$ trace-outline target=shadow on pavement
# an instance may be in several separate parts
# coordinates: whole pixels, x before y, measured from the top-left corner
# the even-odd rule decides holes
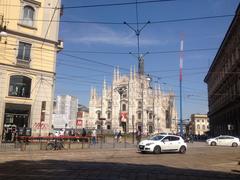
[[[228,173],[212,171],[193,170],[187,169],[182,169],[170,167],[159,165],[141,165],[129,164],[113,163],[97,162],[75,161],[46,160],[38,161],[19,161],[13,161],[2,163],[0,165],[0,179],[5,180],[3,179],[9,180],[20,179],[33,180],[37,179],[44,180],[49,179],[53,180],[58,179],[68,180],[77,179],[92,179],[96,180],[119,179],[147,180],[162,179],[181,179],[185,180],[192,179],[199,179],[203,180],[208,179],[240,179],[240,173]]]

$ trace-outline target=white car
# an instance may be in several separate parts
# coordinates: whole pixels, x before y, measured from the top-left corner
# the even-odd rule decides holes
[[[139,143],[138,148],[142,153],[147,152],[152,152],[156,154],[158,154],[162,152],[176,152],[185,153],[187,149],[187,146],[182,137],[173,135],[155,135],[148,140],[144,140]]]
[[[207,139],[206,141],[208,145],[213,146],[219,145],[222,146],[229,146],[236,147],[240,145],[240,143],[239,138],[238,138],[231,136],[226,135],[222,135],[214,138]]]

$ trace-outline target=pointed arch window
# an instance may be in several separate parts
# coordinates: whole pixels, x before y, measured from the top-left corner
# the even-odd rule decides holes
[[[149,114],[149,119],[152,119],[153,117],[153,115],[151,111]]]
[[[107,115],[107,119],[111,119],[111,112],[108,112]]]
[[[142,108],[142,101],[138,101],[138,107],[139,109]]]
[[[138,112],[138,119],[140,120],[142,116],[142,113],[140,112]]]
[[[126,104],[122,104],[122,111],[126,111]]]
[[[101,117],[101,111],[97,111],[97,118],[100,119]]]
[[[31,94],[31,81],[33,81],[29,78],[25,76],[18,75],[14,75],[10,77],[9,91],[8,95],[11,96],[24,97],[29,98]]]

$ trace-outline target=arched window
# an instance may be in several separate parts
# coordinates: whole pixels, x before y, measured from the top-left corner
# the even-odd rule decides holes
[[[202,129],[205,130],[205,125],[202,125]]]
[[[138,119],[142,119],[141,118],[142,113],[140,112],[138,112]]]
[[[34,16],[35,11],[33,7],[29,6],[24,6],[23,13],[23,24],[29,26],[33,26]]]
[[[151,111],[149,114],[149,119],[152,119],[153,115]]]
[[[198,123],[197,128],[198,129],[200,129],[200,125]]]
[[[25,97],[29,98],[31,94],[30,95],[31,87],[31,79],[25,76],[17,75],[15,75],[13,76],[10,77],[9,92],[8,95],[10,96]]]
[[[149,129],[149,133],[153,133],[153,128],[150,124]]]
[[[111,126],[109,125],[107,125],[107,129],[110,130],[111,128]]]
[[[138,101],[138,108],[142,108],[142,101]]]
[[[107,118],[110,119],[111,119],[111,112],[108,112],[107,114]]]
[[[127,98],[127,93],[126,92],[122,94],[122,98]]]
[[[101,112],[99,111],[98,110],[97,115],[98,119],[102,118],[101,117]]]
[[[108,108],[111,108],[112,106],[112,102],[110,101],[108,101]]]
[[[126,104],[123,104],[122,107],[122,111],[126,111]]]

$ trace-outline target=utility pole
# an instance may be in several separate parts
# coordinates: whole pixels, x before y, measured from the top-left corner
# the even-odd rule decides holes
[[[143,130],[143,114],[144,116],[143,107],[143,83],[144,67],[144,61],[143,56],[140,56],[140,35],[143,29],[149,24],[150,24],[150,21],[148,21],[141,27],[139,27],[139,21],[138,17],[139,19],[138,6],[138,0],[136,0],[136,26],[137,26],[136,28],[132,26],[126,22],[123,23],[126,24],[129,28],[135,32],[137,39],[137,51],[138,67],[139,79],[141,79],[141,83],[139,84],[141,84],[142,92],[142,132]],[[148,52],[144,54],[144,55],[148,54]],[[130,54],[132,54],[131,52]]]
[[[126,24],[129,28],[135,32],[137,39],[137,51],[138,67],[138,71],[139,75],[144,75],[144,62],[143,58],[140,57],[140,35],[142,30],[149,24],[150,24],[150,21],[147,21],[140,29],[139,25],[139,21],[138,17],[139,19],[138,6],[138,0],[136,0],[136,21],[137,21],[136,23],[137,27],[135,28],[126,22],[123,23]]]
[[[179,77],[180,83],[180,136],[183,136],[183,126],[182,111],[182,76],[183,60],[183,44],[184,46],[183,42],[184,44],[183,38],[181,38],[180,45],[180,79]]]

